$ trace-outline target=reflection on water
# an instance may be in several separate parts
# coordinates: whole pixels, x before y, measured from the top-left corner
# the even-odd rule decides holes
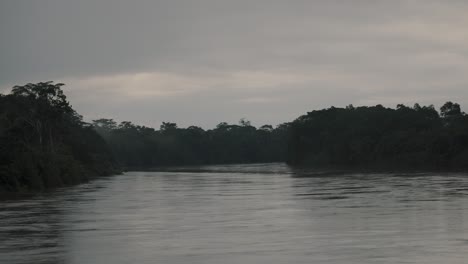
[[[161,172],[132,172],[45,194],[0,201],[0,263],[231,263],[466,263],[468,256],[468,174],[365,174],[337,172],[292,171],[282,163],[253,165],[211,166],[194,168],[187,167]]]

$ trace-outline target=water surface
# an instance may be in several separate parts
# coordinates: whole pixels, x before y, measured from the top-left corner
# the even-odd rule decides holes
[[[465,263],[468,258],[468,175],[431,173],[419,174],[365,174],[359,173],[294,171],[282,164],[241,165],[174,168],[164,172],[132,172],[49,193],[0,201],[0,263],[86,263],[90,264],[139,263],[198,263],[202,264],[273,263],[435,263],[440,264]]]

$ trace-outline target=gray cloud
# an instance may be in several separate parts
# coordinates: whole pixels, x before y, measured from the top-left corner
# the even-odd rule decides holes
[[[247,117],[257,125],[288,121],[307,111],[332,105],[361,104],[381,104],[392,106],[398,103],[412,104],[416,102],[439,105],[450,99],[468,107],[468,45],[468,18],[465,13],[468,7],[467,1],[358,1],[200,0],[134,1],[112,0],[35,0],[5,0],[0,3],[0,87],[45,80],[54,80],[67,83],[67,94],[77,110],[87,118],[108,117],[156,126],[163,120],[175,121],[183,126],[194,124],[211,127],[221,121],[235,122],[242,117]]]

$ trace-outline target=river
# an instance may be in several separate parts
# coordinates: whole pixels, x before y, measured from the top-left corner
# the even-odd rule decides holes
[[[275,263],[360,263],[412,263],[437,264],[468,263],[468,175],[453,173],[412,173],[408,174],[325,172],[289,169],[285,164],[240,165],[173,168],[158,172],[132,172],[96,180],[89,183],[50,192],[0,201],[0,263],[10,264],[40,263],[105,264],[134,263],[202,264]]]

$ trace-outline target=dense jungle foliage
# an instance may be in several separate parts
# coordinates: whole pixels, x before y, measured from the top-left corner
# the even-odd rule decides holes
[[[61,89],[62,84],[55,84],[51,82],[39,83],[13,87],[11,93],[6,95],[0,95],[0,190],[7,191],[17,191],[40,190],[83,182],[98,175],[105,175],[117,172],[107,144],[90,125],[83,122],[81,117],[71,107]]]
[[[159,129],[136,125],[128,121],[118,123],[111,119],[98,119],[89,124],[72,108],[61,88],[64,84],[49,82],[14,86],[10,94],[0,95],[0,191],[41,190],[83,182],[97,176],[116,173],[121,169],[151,169],[162,166],[243,163],[276,162],[287,161],[290,165],[320,168],[382,169],[389,170],[414,169],[427,170],[468,170],[468,117],[456,103],[448,102],[438,112],[432,106],[421,106],[417,104],[413,107],[398,105],[396,109],[381,106],[361,107],[331,108],[309,112],[290,123],[286,123],[273,128],[270,124],[256,128],[243,118],[237,125],[222,122],[213,129],[207,130],[194,126],[179,128],[176,123],[164,122]]]
[[[196,126],[191,126],[187,128],[178,128],[175,123],[163,122],[159,130],[147,127],[134,125],[130,122],[122,122],[118,124],[111,119],[93,120],[93,125],[108,143],[116,158],[122,166],[128,169],[151,168],[160,166],[175,165],[217,164],[238,163],[276,162],[285,160],[288,124],[284,124],[274,128],[270,125],[265,125],[257,129],[247,121],[242,119],[237,126],[221,122],[215,129],[205,130]]]
[[[396,109],[386,108],[380,105],[372,107],[355,107],[351,105],[345,108],[332,108],[310,112],[294,121],[291,126],[291,135],[289,143],[288,162],[294,165],[303,165],[319,167],[348,168],[393,169],[420,169],[463,170],[468,169],[468,115],[462,112],[459,105],[448,101],[440,110],[440,114],[431,106],[421,106],[417,104],[413,107],[398,105]]]

